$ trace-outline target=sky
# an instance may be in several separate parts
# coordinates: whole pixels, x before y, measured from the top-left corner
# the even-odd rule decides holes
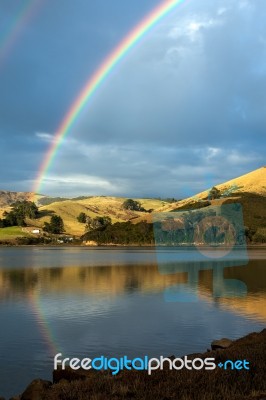
[[[265,165],[266,129],[266,0],[185,0],[148,32],[116,67],[87,104],[63,142],[42,181],[40,193],[55,196],[104,195],[134,197],[169,197],[182,198]],[[89,78],[118,43],[150,12],[163,1],[153,0],[0,0],[0,190],[29,191],[33,188],[46,153],[52,144],[61,122]]]

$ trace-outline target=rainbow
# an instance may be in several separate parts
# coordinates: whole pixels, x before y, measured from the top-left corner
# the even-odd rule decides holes
[[[93,75],[90,77],[65,116],[57,130],[51,145],[46,154],[39,170],[33,186],[32,192],[36,194],[40,192],[41,186],[44,178],[56,155],[57,151],[64,139],[70,131],[81,112],[84,108],[95,92],[106,79],[114,68],[129,52],[141,39],[144,35],[154,27],[159,21],[173,10],[176,6],[185,1],[186,0],[165,0],[141,21],[119,44],[107,57]]]
[[[45,156],[37,175],[32,191],[35,196],[39,193],[43,181],[47,172],[53,161],[58,149],[66,136],[70,131],[79,115],[95,92],[110,74],[113,69],[129,52],[141,39],[145,34],[149,31],[164,17],[173,10],[177,6],[186,0],[165,0],[139,23],[119,44],[103,62],[93,75],[90,77],[65,116],[57,130],[52,143]],[[49,353],[55,355],[59,347],[52,333],[52,329],[49,328],[49,324],[42,310],[39,297],[39,293],[33,293],[29,299],[39,327],[49,349]]]
[[[48,355],[52,357],[59,351],[59,346],[57,343],[56,339],[52,333],[52,329],[48,327],[50,325],[46,317],[44,311],[43,313],[40,298],[40,293],[34,289],[33,291],[28,293],[28,301],[37,324],[41,335],[46,345],[49,354]]]
[[[42,4],[43,0],[35,1],[37,0],[29,0],[25,2],[21,2],[21,7],[17,11],[11,22],[7,28],[5,32],[0,39],[0,67],[7,57],[24,28],[33,17],[39,10],[41,4]]]

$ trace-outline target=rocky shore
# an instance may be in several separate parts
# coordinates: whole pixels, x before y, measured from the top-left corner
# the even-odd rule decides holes
[[[234,341],[225,338],[212,342],[211,348],[204,353],[188,355],[188,359],[214,357],[216,364],[223,363],[227,360],[249,360],[250,370],[225,369],[219,368],[210,371],[202,370],[195,370],[191,371],[184,369],[178,371],[166,369],[153,371],[152,375],[148,375],[146,371],[123,371],[114,376],[109,372],[86,371],[82,370],[74,371],[70,369],[53,371],[53,382],[37,379],[32,382],[21,395],[14,397],[10,400],[122,400],[130,399],[150,400],[266,400],[266,329],[259,333],[253,333]]]

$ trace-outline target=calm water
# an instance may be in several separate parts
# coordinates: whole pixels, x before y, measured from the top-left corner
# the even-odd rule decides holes
[[[214,251],[200,251],[183,248],[177,251],[166,249],[156,252],[150,248],[48,248],[27,247],[23,248],[0,248],[0,320],[1,324],[0,371],[0,395],[10,396],[21,392],[30,381],[37,377],[51,379],[53,356],[60,351],[66,356],[92,357],[101,355],[114,356],[140,356],[181,355],[206,350],[212,340],[222,337],[236,338],[253,331],[259,331],[265,327],[266,317],[266,249],[252,249],[247,254],[239,250],[222,255]]]

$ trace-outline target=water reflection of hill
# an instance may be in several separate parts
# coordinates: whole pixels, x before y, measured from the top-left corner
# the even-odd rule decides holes
[[[54,268],[11,270],[0,271],[0,289],[2,293],[18,293],[22,294],[35,290],[39,290],[44,293],[51,293],[56,292],[101,295],[102,293],[114,295],[136,290],[145,292],[152,291],[160,291],[170,285],[185,282],[186,278],[185,274],[164,276],[159,273],[156,264],[147,264],[143,265],[113,266],[91,267],[76,267]]]
[[[248,289],[248,293],[246,297],[239,299],[221,299],[221,304],[222,304],[231,309],[237,309],[239,313],[251,316],[258,316],[266,322],[266,266],[265,261],[261,260],[253,260],[249,262],[248,267],[236,267],[231,270],[228,267],[225,271],[225,278],[231,278],[234,276],[235,279],[239,279],[246,282]]]
[[[145,293],[154,292],[161,292],[170,287],[176,287],[180,284],[190,284],[187,273],[175,271],[175,273],[162,275],[159,271],[157,264],[147,264],[143,265],[126,265],[94,267],[75,267],[11,270],[0,270],[0,301],[9,298],[16,298],[37,292],[48,295],[54,293],[87,295],[100,296],[104,294],[111,297],[125,293],[137,291]],[[209,269],[198,271],[197,287],[193,286],[193,290],[198,291],[198,295],[229,309],[239,314],[261,319],[266,321],[266,278],[264,260],[252,260],[245,266],[224,267],[222,272],[224,283],[228,280],[237,280],[247,287],[247,293],[243,296],[227,296],[221,284],[219,297],[215,294],[213,270]]]

